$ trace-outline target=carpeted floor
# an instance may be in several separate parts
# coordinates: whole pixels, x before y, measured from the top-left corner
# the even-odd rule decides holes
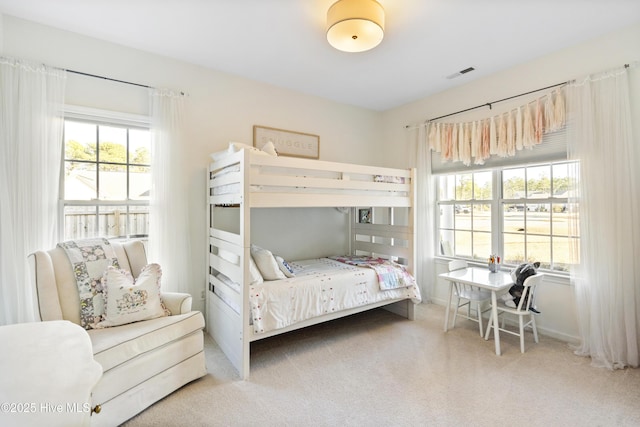
[[[485,341],[479,337],[476,323],[463,320],[447,333],[443,332],[444,307],[424,304],[417,307],[417,320],[410,321],[381,309],[367,312],[253,343],[250,380],[242,381],[213,340],[205,334],[205,346],[209,375],[187,385],[125,423],[127,427],[152,426],[528,426],[640,426],[640,368],[611,371],[590,367],[590,359],[575,357],[566,343],[542,336],[536,346],[531,333],[527,335],[525,355],[520,353],[518,337],[501,334],[502,356],[495,356],[493,340]]]

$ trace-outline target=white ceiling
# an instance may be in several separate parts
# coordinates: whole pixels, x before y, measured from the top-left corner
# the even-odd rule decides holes
[[[640,0],[379,0],[386,12],[386,34],[381,44],[371,51],[360,53],[344,53],[329,47],[325,37],[326,12],[333,0],[0,0],[0,13],[14,16],[146,51],[345,103],[381,111],[386,110],[627,26],[640,22]],[[445,77],[470,66],[477,70],[450,80]]]

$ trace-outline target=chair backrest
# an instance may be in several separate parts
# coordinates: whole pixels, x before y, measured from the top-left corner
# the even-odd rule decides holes
[[[453,282],[454,290],[456,296],[460,297],[467,293],[472,289],[471,285],[464,284],[459,282]],[[449,262],[448,267],[449,271],[453,271],[457,270],[466,269],[468,265],[467,261],[463,260],[453,260]]]
[[[55,320],[68,320],[80,325],[80,302],[76,280],[68,257],[62,248],[57,247],[47,251],[38,251],[28,256],[32,279],[34,281],[37,294],[39,313],[42,321]],[[141,241],[115,242],[111,242],[117,257],[120,268],[131,272],[134,277],[138,276],[141,270],[147,263],[144,245]]]
[[[519,311],[523,311],[528,312],[533,302],[537,285],[543,281],[544,275],[543,273],[538,273],[534,275],[527,277],[523,283],[524,289],[517,308]]]
[[[468,265],[467,261],[463,260],[453,260],[448,263],[448,269],[449,271],[453,271],[463,269],[468,267]]]

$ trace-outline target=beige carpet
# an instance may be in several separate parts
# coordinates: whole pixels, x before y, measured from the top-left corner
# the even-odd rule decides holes
[[[251,379],[242,382],[213,340],[206,335],[205,343],[209,375],[182,388],[127,422],[126,427],[149,426],[514,426],[640,426],[640,369],[628,369],[613,372],[591,367],[589,359],[574,356],[566,343],[542,336],[538,345],[534,344],[532,334],[527,334],[526,353],[520,354],[518,337],[501,334],[503,356],[495,356],[493,340],[485,341],[479,337],[476,324],[466,320],[459,321],[455,329],[443,333],[444,307],[423,304],[418,307],[416,321],[410,321],[379,309],[264,340],[252,344]]]

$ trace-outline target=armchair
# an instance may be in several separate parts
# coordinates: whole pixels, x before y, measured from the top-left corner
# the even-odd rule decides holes
[[[93,390],[91,401],[94,409],[99,405],[101,410],[91,416],[91,426],[112,426],[120,424],[187,383],[206,375],[203,337],[204,319],[202,313],[191,310],[192,296],[181,293],[162,293],[162,300],[171,315],[123,325],[86,331],[91,341],[93,357],[102,367],[103,375]],[[67,320],[80,325],[80,300],[74,274],[68,257],[62,248],[36,252],[28,257],[36,287],[41,321]],[[147,262],[144,246],[140,241],[111,242],[121,268],[137,277]]]

